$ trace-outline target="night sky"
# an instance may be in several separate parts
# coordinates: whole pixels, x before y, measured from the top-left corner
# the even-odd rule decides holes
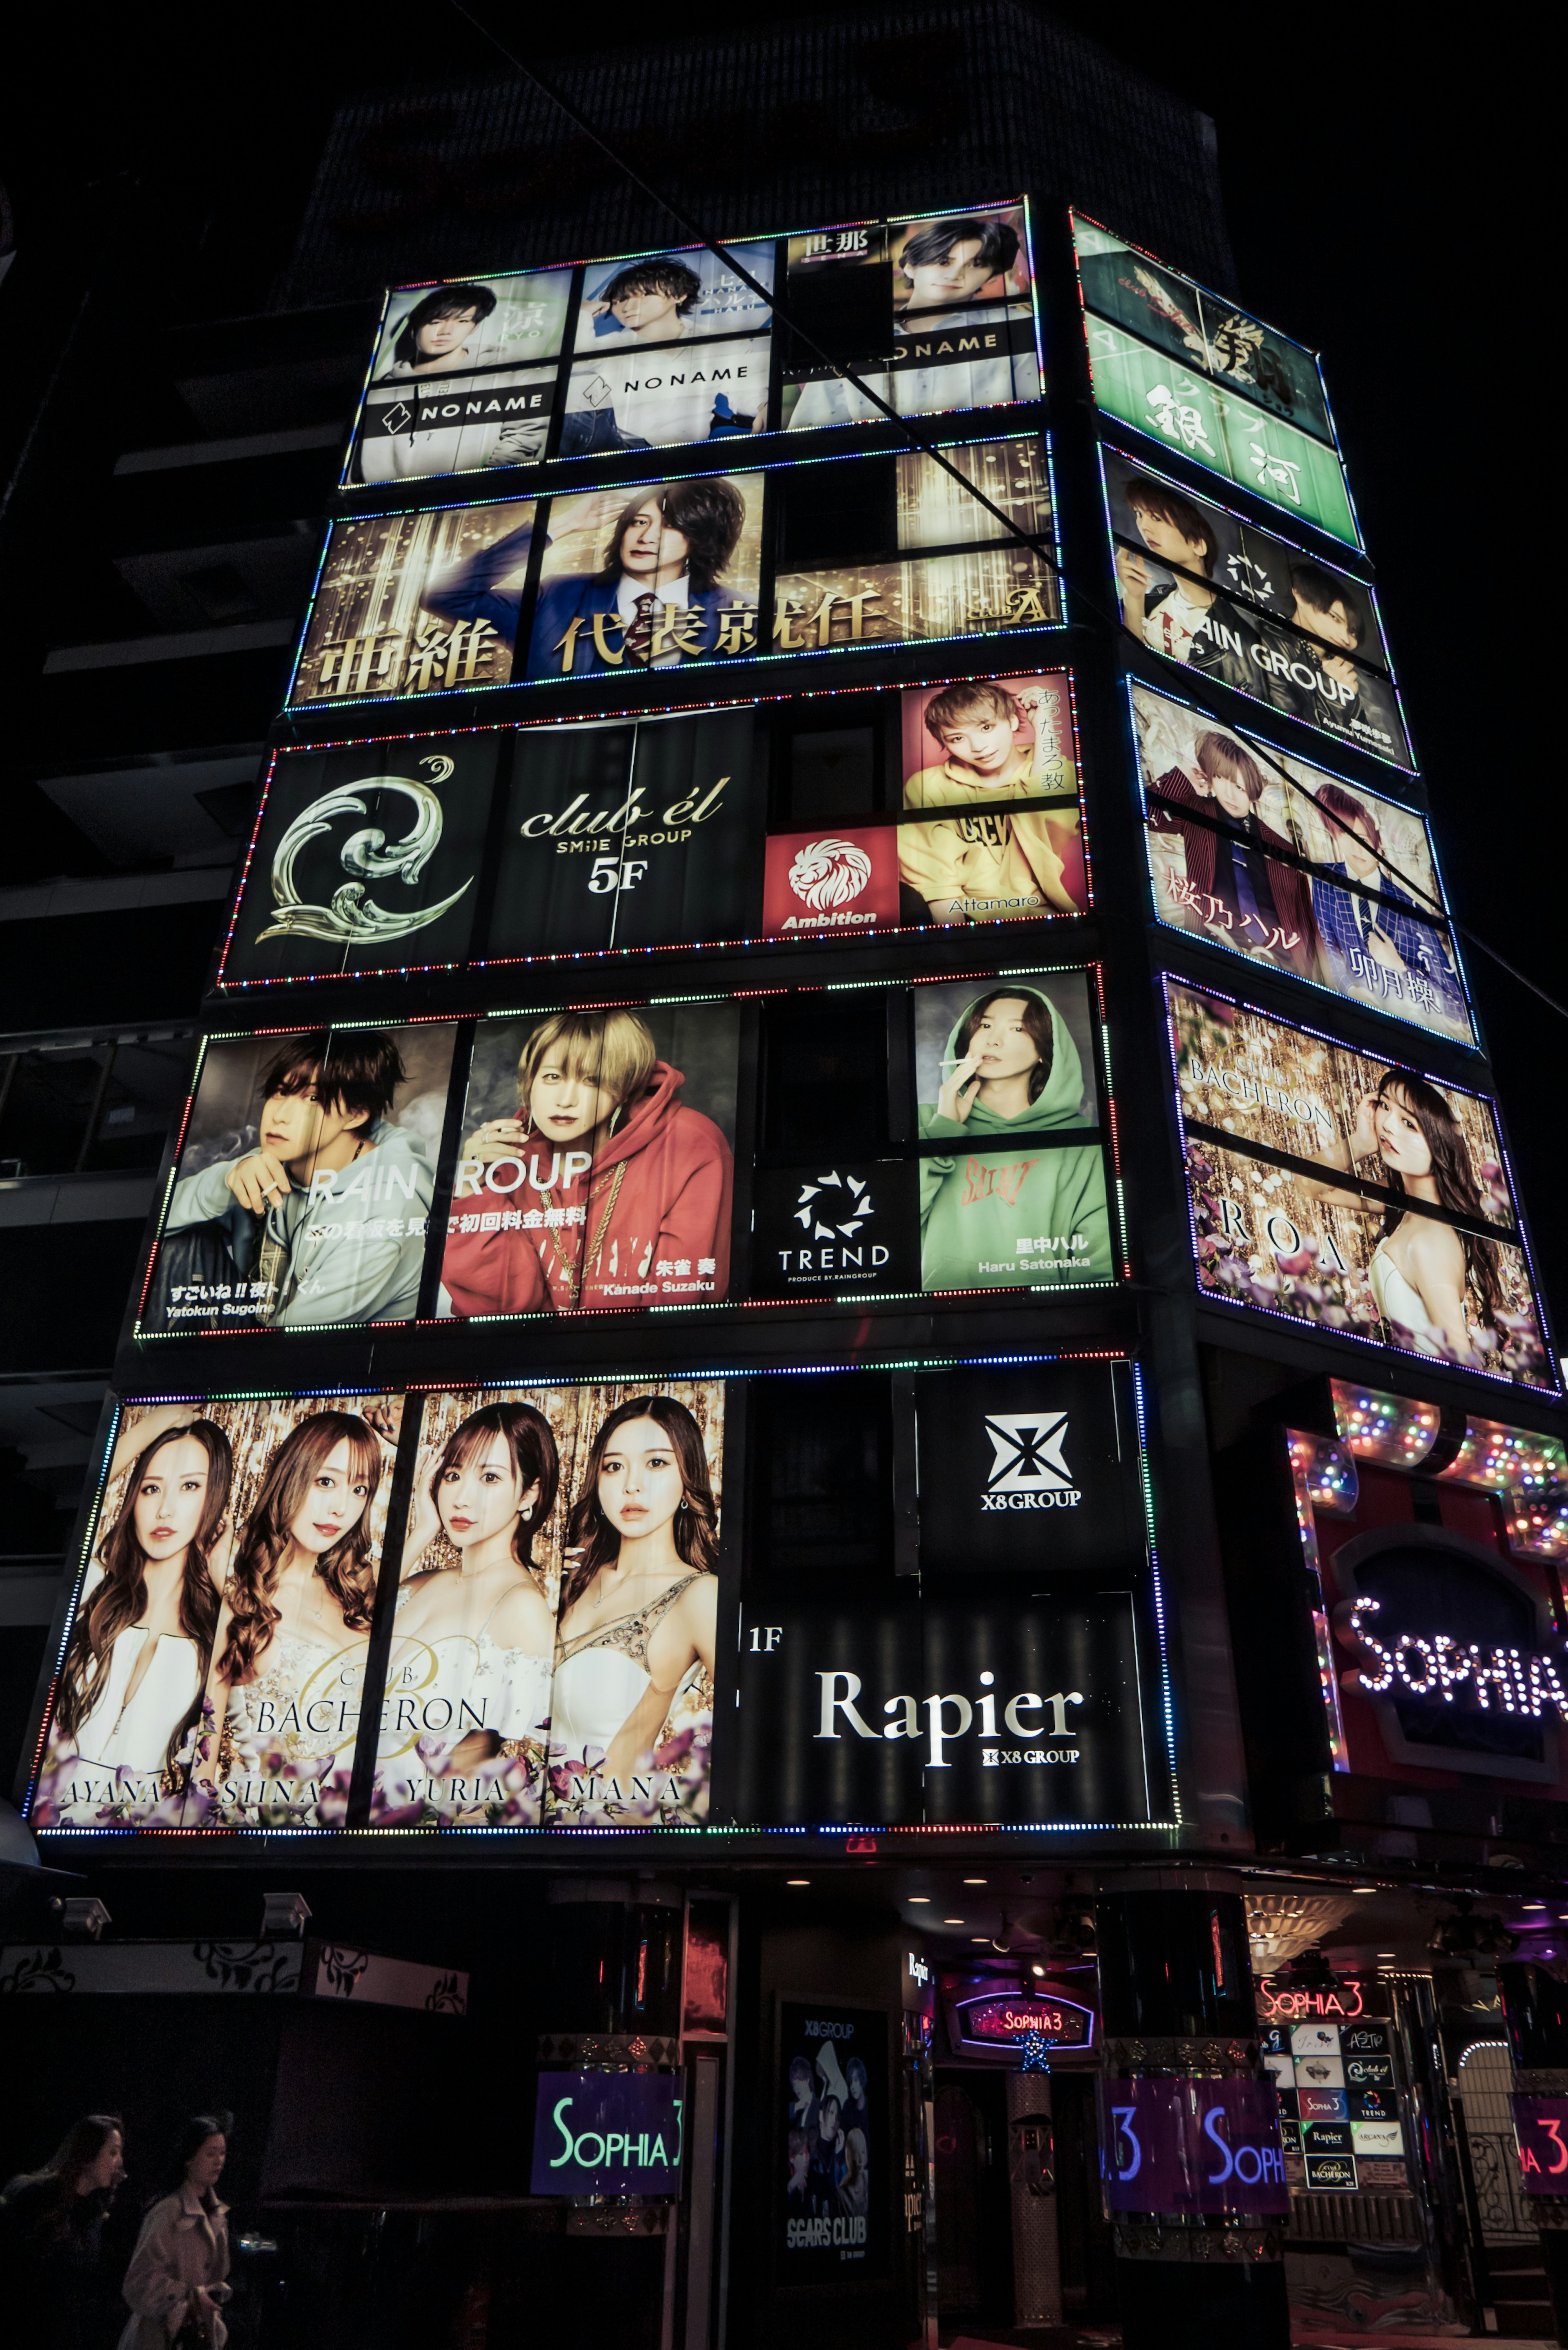
[[[1213,116],[1241,296],[1257,313],[1321,350],[1457,914],[1551,993],[1568,1001],[1558,862],[1564,827],[1550,795],[1562,785],[1553,704],[1561,694],[1551,542],[1567,387],[1552,353],[1564,272],[1546,211],[1547,159],[1561,140],[1545,118],[1556,78],[1531,43],[1547,21],[1538,12],[1491,8],[1478,18],[1406,7],[1181,6],[1063,5],[1053,13]],[[34,15],[0,103],[0,162],[27,265],[0,294],[0,446],[8,473],[26,417],[79,298],[85,256],[103,250],[127,171],[177,207],[206,206],[219,183],[260,241],[296,213],[336,102],[354,88],[499,70],[492,52],[437,0],[367,8],[293,1],[227,16],[174,0],[150,16],[104,7]],[[1565,1019],[1466,949],[1559,1336],[1568,1323],[1568,1245],[1557,1193]],[[541,63],[565,52],[657,38],[661,12],[600,0],[588,20],[531,7],[498,9],[494,20]],[[801,17],[803,11],[762,1],[743,11],[665,19],[681,37]],[[158,259],[146,254],[151,327],[157,327]]]

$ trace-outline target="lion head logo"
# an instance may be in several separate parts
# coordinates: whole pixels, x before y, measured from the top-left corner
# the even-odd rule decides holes
[[[789,883],[795,896],[815,911],[821,912],[850,903],[862,893],[872,877],[871,858],[862,848],[843,839],[829,837],[810,843],[796,855],[789,869]]]

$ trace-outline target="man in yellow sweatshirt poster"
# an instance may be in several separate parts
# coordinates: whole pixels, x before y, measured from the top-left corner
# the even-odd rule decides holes
[[[898,828],[905,920],[955,922],[1082,913],[1088,902],[1066,679],[957,681],[935,692],[918,689],[904,694],[905,810],[950,810],[939,820]]]

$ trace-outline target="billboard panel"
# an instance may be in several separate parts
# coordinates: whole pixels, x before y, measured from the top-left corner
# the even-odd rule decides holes
[[[657,1303],[713,1302],[728,1295],[741,1031],[739,1004],[727,1003],[549,1013],[481,1023],[471,1067],[441,1270],[440,1313],[462,1316],[640,1308]]]
[[[1342,996],[1470,1045],[1476,1040],[1425,819],[1416,811],[1217,724],[1205,713],[1136,682],[1129,689],[1140,764],[1150,876],[1158,917],[1171,927],[1316,983]]]
[[[127,1407],[109,1464],[53,1700],[31,1814],[36,1825],[208,1827],[340,1825],[358,1731],[401,1398],[250,1399]]]
[[[394,289],[389,295],[345,479],[353,484],[374,484],[407,478],[532,463],[543,456],[556,395],[557,359],[561,348],[574,272],[560,268]]]
[[[920,218],[857,224],[789,238],[786,287],[791,315],[829,357],[851,367],[877,397],[902,416],[1038,399],[1040,380],[1025,209],[1014,203]],[[786,362],[781,421],[790,430],[876,421],[883,411],[801,344]]]
[[[1106,446],[1102,460],[1123,623],[1148,650],[1403,768],[1414,768],[1373,588]]]
[[[1077,972],[977,986],[971,982],[923,986],[915,992],[915,1063],[920,1157],[921,1287],[929,1291],[1016,1285],[1070,1286],[1113,1278],[1114,1262],[1103,1154],[1098,1140],[1079,1138],[1097,1121],[1093,1028],[1086,976]]]
[[[1163,1815],[1163,1764],[1146,1734],[1137,1607],[1131,1589],[1069,1596],[977,1580],[963,1600],[925,1596],[918,1606],[761,1593],[743,1608],[740,1666],[742,1816],[763,1825],[965,1823],[1139,1825]]]
[[[740,1552],[742,1456],[725,1431],[731,1372],[387,1393],[139,1399],[125,1406],[113,1432],[40,1740],[29,1817],[39,1829],[689,1828],[709,1820],[719,1659],[739,1654],[741,1704],[720,1709],[742,1741],[735,1816],[756,1825],[969,1820],[1074,1825],[1156,1824],[1169,1808],[1168,1761],[1157,1734],[1163,1649],[1150,1586],[1132,1377],[1125,1362],[1036,1360],[950,1366],[918,1378],[912,1399],[884,1368],[841,1373],[858,1391],[816,1390],[803,1419],[799,1370],[757,1400],[761,1427],[791,1427],[807,1449],[903,1413],[934,1501],[919,1530],[921,1575],[859,1590],[790,1546],[808,1521],[825,1555],[849,1521],[801,1474],[803,1455],[763,1442],[750,1455],[759,1544]],[[868,1461],[849,1516],[888,1556],[897,1505],[890,1446]],[[750,1578],[739,1638],[725,1579],[739,1565]]]
[[[981,636],[1059,623],[1064,615],[1058,577],[1048,453],[1042,439],[1021,437],[947,447],[942,453],[960,479],[923,452],[830,462],[857,467],[856,478],[828,473],[784,485],[784,545],[775,577],[773,650],[803,653],[862,644]],[[868,468],[888,473],[891,494],[884,518]],[[1012,536],[1002,517],[1044,543],[1039,552]],[[967,484],[981,491],[994,513],[970,494]],[[818,546],[826,559],[811,560]]]
[[[1557,1384],[1491,1102],[1209,992],[1166,979],[1199,1287],[1210,1295],[1523,1384],[1555,1389]]]
[[[513,676],[536,504],[530,499],[385,515],[341,517],[331,524],[288,697],[292,705],[457,691],[507,684]]]
[[[336,1027],[206,1040],[138,1321],[139,1336],[265,1327],[295,1329],[410,1318],[416,1310],[456,1035],[450,1023],[410,1026]]]
[[[755,657],[947,637],[990,637],[1062,621],[1048,456],[1044,441],[1021,438],[954,446],[945,465],[925,452],[824,460],[820,469],[783,466],[579,491],[541,502],[531,498],[337,519],[330,527],[288,694],[291,707],[483,690],[568,676],[620,675]],[[764,493],[777,519],[779,541],[770,639],[761,604]]]
[[[723,1381],[709,1379],[436,1393],[426,1399],[400,1563],[395,1627],[380,1716],[371,1820],[379,1825],[691,1825],[707,1817],[718,1627],[718,1537],[723,1479]]]
[[[1361,542],[1314,355],[1144,256],[1079,215],[1073,216],[1095,400],[1104,411],[1355,548]]]
[[[846,825],[769,837],[762,926],[766,936],[837,932],[902,924],[969,924],[1087,911],[1090,895],[1068,676],[1058,671],[1031,676],[966,680],[905,690],[900,696],[901,818],[894,825]],[[919,820],[910,811],[940,811]]]
[[[1025,203],[1015,202],[727,244],[724,259],[704,246],[685,246],[547,268],[400,286],[389,291],[343,480],[351,487],[689,443],[745,440],[782,425],[796,430],[864,421],[881,412],[823,363],[822,352],[854,368],[898,414],[927,414],[1040,398],[1038,338]],[[816,348],[787,338],[781,413],[772,407],[773,286],[786,272],[790,311]]]
[[[1332,446],[1336,445],[1316,355],[1237,307],[1123,240],[1076,211],[1072,224],[1081,290],[1085,307],[1273,414]]]
[[[765,779],[753,710],[746,706],[722,712],[524,732],[516,740],[488,959],[640,948],[743,936],[753,927],[765,810]]]
[[[463,734],[331,751],[281,750],[272,764],[217,983],[232,987],[300,977],[457,964],[469,951],[481,884],[481,869],[500,745],[497,735]]]
[[[898,775],[870,819],[781,831],[765,838],[770,712],[761,705],[371,739],[276,753],[267,778],[215,983],[225,992],[392,971],[618,953],[766,936],[1080,914],[1091,904],[1069,672],[1061,670],[871,691],[860,708],[866,734],[884,736]],[[786,725],[815,701],[777,706]]]
[[[888,2017],[880,2011],[815,2001],[779,2002],[776,2090],[782,2142],[774,2154],[775,2272],[783,2283],[864,2282],[887,2276],[889,2246],[887,2222],[892,2186],[888,2055]]]
[[[533,680],[619,671],[628,665],[676,670],[689,662],[756,653],[764,476],[759,473],[586,492],[551,501],[526,670]],[[474,561],[447,591],[450,608],[487,611],[504,570],[500,553]],[[524,523],[514,536],[520,547],[531,527]]]

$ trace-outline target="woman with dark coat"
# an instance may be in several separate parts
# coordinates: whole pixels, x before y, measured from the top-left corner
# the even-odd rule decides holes
[[[90,2113],[74,2123],[59,2148],[41,2170],[13,2178],[0,2198],[0,2264],[7,2337],[21,2350],[95,2350],[109,2336],[104,2315],[110,2303],[101,2273],[104,2224],[124,2173],[122,2125],[118,2116]]]

